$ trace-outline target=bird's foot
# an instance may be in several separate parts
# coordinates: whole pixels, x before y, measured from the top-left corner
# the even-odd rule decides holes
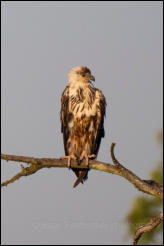
[[[94,154],[88,155],[86,151],[83,151],[82,154],[81,154],[79,159],[82,160],[85,158],[86,160],[86,166],[89,167],[89,160],[90,158],[94,158],[97,156]]]
[[[68,165],[67,163],[69,170],[71,166],[71,159],[76,160],[77,159],[75,155],[72,153],[71,155],[65,156],[60,157],[60,159],[64,160],[62,159],[68,159]]]

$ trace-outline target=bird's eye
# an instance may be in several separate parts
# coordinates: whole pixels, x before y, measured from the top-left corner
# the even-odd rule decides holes
[[[85,74],[82,74],[82,77],[85,77]]]

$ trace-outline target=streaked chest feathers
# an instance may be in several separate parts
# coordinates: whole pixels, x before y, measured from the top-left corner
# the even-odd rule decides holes
[[[96,115],[97,109],[98,99],[99,101],[98,95],[96,98],[96,93],[97,95],[95,88],[90,85],[88,85],[84,87],[77,86],[79,87],[74,87],[70,88],[69,93],[69,99],[70,97],[69,104],[69,112],[72,112],[75,118],[88,117]]]

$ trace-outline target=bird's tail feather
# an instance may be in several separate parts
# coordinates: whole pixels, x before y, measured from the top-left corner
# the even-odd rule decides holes
[[[75,188],[81,181],[83,184],[83,180],[84,182],[87,178],[88,170],[83,170],[85,169],[81,170],[78,169],[79,170],[75,169],[77,170],[73,170],[78,178],[77,179],[74,184],[73,187]]]

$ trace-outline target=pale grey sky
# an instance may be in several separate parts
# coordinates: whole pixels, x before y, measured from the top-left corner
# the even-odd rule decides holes
[[[130,2],[106,2],[100,1],[87,2],[19,1],[2,1],[2,82],[1,86],[2,118],[1,124],[2,134],[2,153],[39,157],[59,157],[64,154],[59,115],[61,94],[67,84],[67,74],[72,67],[79,65],[84,65],[89,67],[96,79],[95,86],[102,90],[106,98],[107,104],[107,110],[105,122],[105,129],[106,135],[101,144],[98,160],[111,163],[109,149],[112,142],[116,142],[116,155],[122,164],[144,179],[149,178],[149,174],[156,162],[160,157],[160,150],[155,140],[156,131],[162,128],[162,58],[162,1]],[[89,172],[89,178],[84,185],[80,184],[76,189],[72,188],[75,178],[74,173],[66,169],[54,169],[42,170],[31,176],[25,177],[2,189],[2,244],[114,244],[131,244],[131,240],[124,239],[126,228],[123,220],[131,206],[133,198],[141,193],[121,177],[93,170]],[[20,164],[2,161],[2,180],[5,180],[20,171]]]

